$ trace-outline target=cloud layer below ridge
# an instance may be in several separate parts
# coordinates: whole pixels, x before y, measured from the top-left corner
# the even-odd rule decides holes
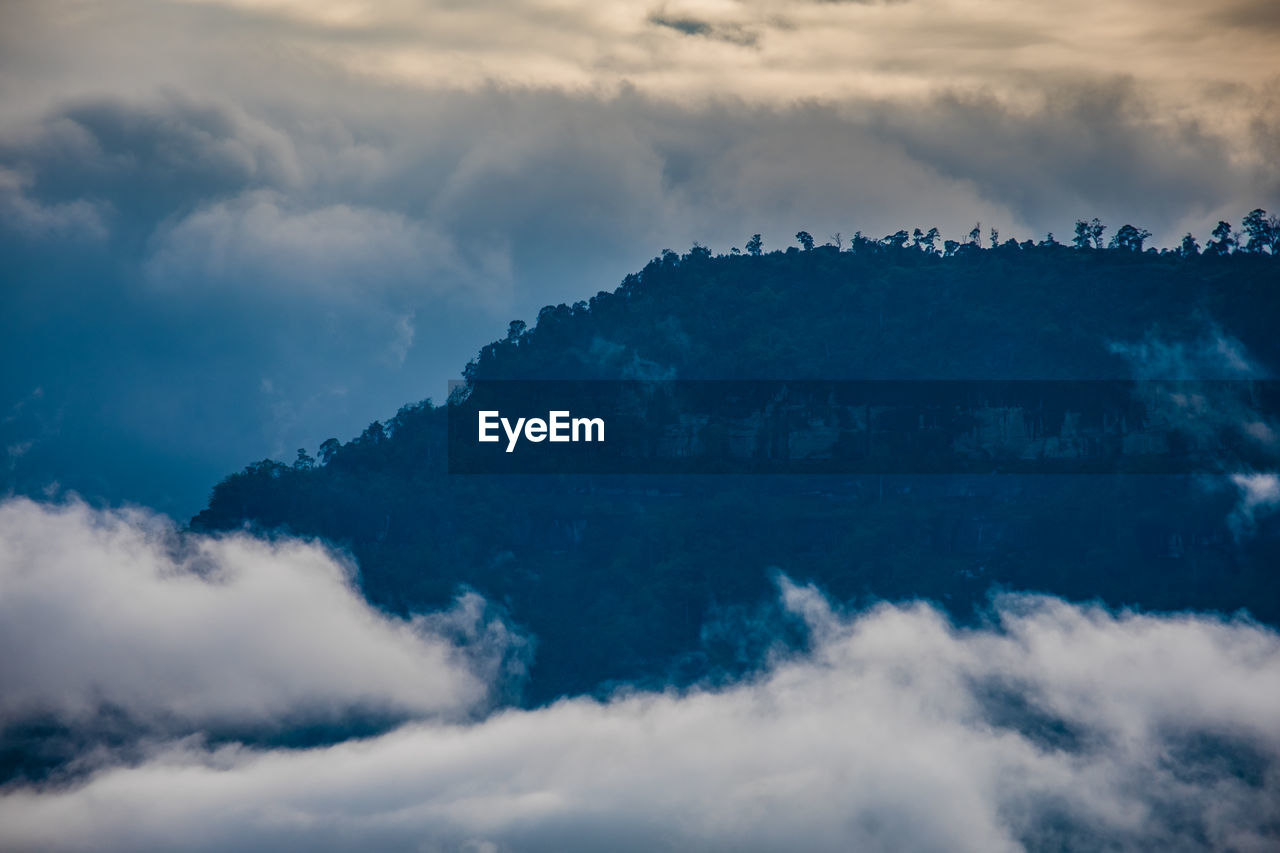
[[[99,753],[84,756],[75,777],[38,784],[12,782],[0,792],[0,846],[57,850],[239,849],[568,850],[616,849],[1009,850],[1049,846],[1268,849],[1280,825],[1280,635],[1253,622],[1206,615],[1137,615],[1028,595],[999,596],[986,626],[960,630],[927,604],[885,605],[844,613],[815,590],[780,580],[783,605],[808,625],[810,650],[779,655],[755,678],[712,689],[621,693],[606,701],[581,698],[469,719],[466,712],[504,672],[494,653],[510,636],[388,620],[351,598],[343,568],[315,546],[235,537],[176,545],[150,519],[10,502],[0,507],[6,648],[25,649],[4,671],[4,714],[40,707],[60,715],[84,714],[90,695],[145,714],[212,722],[236,714],[284,721],[309,710],[358,702],[404,709],[419,720],[370,738],[299,751],[151,737],[126,760]]]

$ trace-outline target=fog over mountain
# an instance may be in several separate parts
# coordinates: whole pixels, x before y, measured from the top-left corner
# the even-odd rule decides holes
[[[78,850],[346,850],[749,850],[1142,848],[1263,850],[1273,846],[1280,802],[1280,635],[1245,618],[1115,612],[1043,596],[997,595],[986,625],[961,630],[924,603],[843,611],[815,589],[778,578],[781,606],[804,625],[811,649],[777,656],[757,677],[719,687],[622,692],[606,700],[568,699],[534,710],[508,710],[471,723],[438,718],[447,694],[412,670],[469,686],[468,669],[442,661],[439,645],[369,615],[362,624],[333,622],[343,604],[327,574],[296,575],[298,561],[324,562],[322,553],[299,543],[195,540],[184,548],[205,566],[174,565],[153,520],[11,503],[0,508],[6,537],[20,521],[32,532],[28,547],[0,562],[0,580],[30,606],[30,575],[105,574],[104,554],[132,553],[150,599],[125,586],[96,597],[98,614],[67,612],[22,632],[46,666],[92,660],[96,697],[119,700],[126,712],[170,709],[175,720],[222,719],[237,712],[282,721],[323,708],[340,714],[345,699],[330,692],[338,683],[368,704],[406,708],[422,720],[373,737],[302,750],[154,737],[85,754],[69,776],[36,786],[10,785],[0,793],[0,844],[7,849]],[[152,630],[125,615],[161,596],[166,619],[200,626],[200,648],[143,650],[144,662],[113,651]],[[216,658],[248,645],[273,651],[238,679],[279,668],[290,680],[236,686]],[[71,669],[36,693],[83,714],[86,695]],[[138,682],[140,663],[150,675],[179,663],[209,690],[168,681]],[[6,717],[22,702],[11,689],[36,683],[8,666],[3,670]],[[243,624],[220,614],[219,597],[252,605]],[[313,622],[328,636],[317,645],[297,621]],[[270,583],[287,595],[250,594],[249,585]],[[367,669],[353,680],[340,667]]]

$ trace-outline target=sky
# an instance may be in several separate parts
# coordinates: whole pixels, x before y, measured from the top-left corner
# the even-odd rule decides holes
[[[1016,238],[1067,237],[1077,217],[1145,226],[1163,246],[1261,206],[1280,213],[1280,12],[1273,0],[1075,1],[605,0],[3,0],[0,10],[0,646],[0,730],[33,731],[62,764],[53,782],[0,787],[0,848],[56,850],[399,850],[489,853],[517,850],[1018,850],[1027,847],[1266,850],[1280,824],[1280,634],[1242,614],[1138,614],[1032,594],[996,593],[978,624],[962,628],[924,602],[848,607],[779,575],[777,605],[803,624],[809,640],[740,681],[513,707],[538,642],[473,591],[438,612],[388,615],[361,598],[352,559],[316,541],[183,532],[215,482],[248,462],[351,436],[409,402],[437,399],[483,345],[548,304],[591,298],[665,249],[730,251],[758,232],[776,249],[803,228],[818,238],[934,226],[955,239],[979,222]],[[1230,529],[1243,538],[1280,503],[1274,472],[1230,480],[1241,499]],[[370,735],[298,750],[279,739],[328,727]],[[1146,341],[1134,361],[1179,364],[1197,353]],[[1239,359],[1219,335],[1205,357]]]
[[[1280,64],[1273,49],[1280,21],[1272,2],[1003,3],[906,0],[899,2],[387,2],[272,0],[9,0],[0,11],[0,424],[7,487],[144,504],[185,517],[199,509],[214,481],[249,461],[350,437],[409,402],[445,396],[448,381],[513,319],[532,320],[542,305],[589,299],[667,248],[686,251],[695,241],[723,253],[759,231],[775,249],[802,227],[819,237],[935,225],[954,238],[979,221],[1009,237],[1065,236],[1078,216],[1139,224],[1165,245],[1261,206],[1280,207]]]

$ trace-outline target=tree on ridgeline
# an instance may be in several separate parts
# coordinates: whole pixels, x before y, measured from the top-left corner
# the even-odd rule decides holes
[[[1239,244],[1229,222],[1219,221],[1212,232],[1213,239],[1206,245],[1204,254],[1212,256],[1221,256],[1229,254]]]
[[[1152,235],[1145,229],[1140,229],[1130,224],[1125,224],[1119,228],[1109,244],[1109,248],[1126,250],[1136,252],[1142,252],[1144,241]]]
[[[887,236],[881,241],[883,245],[889,248],[896,249],[901,249],[906,248],[910,239],[910,235],[904,228]]]
[[[338,439],[331,437],[322,442],[318,449],[318,458],[321,465],[328,465],[341,449],[342,446]]]
[[[1275,255],[1280,247],[1280,219],[1274,216],[1269,216],[1264,209],[1258,208],[1246,215],[1242,223],[1244,232],[1248,237],[1248,242],[1242,247],[1244,251],[1255,253],[1261,253],[1268,251]]]
[[[1089,223],[1084,220],[1076,220],[1074,227],[1074,231],[1073,244],[1076,249],[1088,249],[1092,247],[1092,241]]]
[[[686,256],[686,260],[706,260],[711,258],[712,254],[709,248],[703,246],[699,243],[695,242]]]
[[[1079,249],[1101,249],[1103,245],[1103,235],[1105,231],[1105,225],[1095,216],[1091,221],[1077,220],[1074,227],[1073,245]]]
[[[926,233],[921,243],[922,247],[930,254],[935,254],[937,251],[936,244],[941,235],[939,229],[935,227],[930,227]]]

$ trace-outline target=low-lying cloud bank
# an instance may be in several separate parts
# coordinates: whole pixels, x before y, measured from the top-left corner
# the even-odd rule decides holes
[[[0,503],[0,649],[0,728],[36,718],[51,718],[64,725],[86,726],[105,713],[154,731],[185,733],[216,727],[254,727],[340,721],[356,713],[396,718],[462,718],[487,702],[504,666],[517,662],[524,642],[488,613],[483,600],[473,593],[462,595],[449,612],[399,620],[369,607],[353,585],[355,567],[319,544],[285,539],[269,541],[243,534],[216,538],[177,534],[169,520],[139,511],[106,512],[76,502],[55,506],[17,499]]]
[[[442,626],[393,621],[366,608],[352,593],[341,563],[314,545],[234,537],[180,545],[151,518],[11,502],[0,507],[0,624],[7,655],[1,693],[5,715],[41,706],[62,714],[85,713],[96,695],[133,710],[215,720],[232,713],[287,717],[300,708],[364,701],[408,709],[422,719],[376,737],[307,750],[212,746],[197,736],[142,747],[129,761],[86,755],[87,774],[67,782],[11,783],[0,791],[0,848],[18,850],[617,850],[809,850],[1274,849],[1280,836],[1280,635],[1245,618],[1117,613],[1041,596],[1001,595],[985,627],[961,631],[929,605],[881,605],[860,613],[841,613],[816,590],[781,581],[783,605],[806,622],[812,639],[807,653],[782,654],[755,678],[718,689],[622,693],[605,703],[580,697],[535,710],[506,710],[470,722],[456,716],[483,695],[486,677],[445,647]]]

